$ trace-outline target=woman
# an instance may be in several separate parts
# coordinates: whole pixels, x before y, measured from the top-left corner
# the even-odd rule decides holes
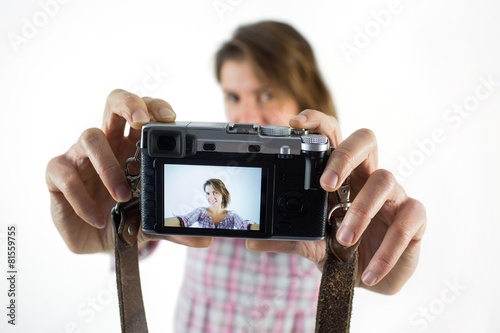
[[[247,230],[254,229],[256,225],[247,220],[242,219],[236,212],[226,209],[231,201],[230,194],[222,180],[213,178],[206,181],[203,187],[209,207],[200,207],[185,215],[168,218],[165,219],[165,226],[188,227],[230,229]]]
[[[395,293],[405,284],[416,268],[426,221],[425,210],[419,202],[407,196],[390,172],[377,168],[377,144],[373,133],[365,129],[358,130],[343,141],[333,110],[331,100],[321,79],[308,43],[289,25],[273,22],[264,22],[240,28],[217,55],[217,75],[225,95],[228,121],[283,125],[320,132],[328,136],[335,149],[332,153],[320,181],[322,188],[329,192],[336,191],[345,179],[350,175],[353,201],[335,237],[342,245],[350,247],[360,239],[357,285],[375,291],[388,294]],[[313,332],[318,282],[325,256],[326,241],[307,242],[219,239],[192,237],[164,236],[169,240],[193,247],[209,247],[205,249],[189,248],[185,276],[176,317],[177,332]],[[115,90],[110,94],[106,103],[103,128],[86,130],[75,145],[65,154],[50,160],[47,170],[47,182],[50,193],[53,221],[70,249],[78,253],[105,251],[113,249],[113,230],[108,215],[116,200],[123,201],[130,199],[130,190],[122,169],[125,160],[133,154],[143,124],[152,120],[164,122],[175,121],[175,114],[168,103],[160,99],[142,98],[122,90]],[[142,247],[153,237],[140,234]],[[133,128],[128,136],[123,135],[126,122]],[[310,110],[300,111],[307,108],[319,109],[327,113]]]
[[[314,328],[318,289],[321,274],[314,262],[300,256],[270,253],[261,253],[242,250],[245,246],[245,240],[215,239],[209,249],[188,249],[188,258],[186,262],[186,278],[179,297],[176,315],[176,332],[205,332],[226,327],[230,331],[238,331],[250,326],[257,332],[275,331],[292,332],[312,332]],[[318,109],[331,116],[335,115],[332,100],[321,77],[310,45],[293,27],[283,23],[266,21],[240,27],[229,41],[223,44],[216,54],[216,76],[224,93],[226,114],[229,122],[267,124],[288,126],[289,120],[303,110],[311,108]],[[233,278],[232,272],[220,273],[227,271],[228,262],[238,262],[237,283],[231,288],[226,288]]]

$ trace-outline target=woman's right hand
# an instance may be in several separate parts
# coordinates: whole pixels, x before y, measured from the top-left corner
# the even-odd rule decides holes
[[[76,253],[89,253],[111,251],[114,247],[114,233],[110,211],[117,201],[122,202],[128,201],[132,195],[124,171],[124,164],[127,158],[135,155],[136,142],[140,140],[142,125],[151,121],[164,122],[173,122],[176,116],[170,105],[164,100],[146,97],[142,98],[124,90],[114,90],[109,95],[106,102],[102,129],[92,128],[84,131],[77,142],[64,154],[54,158],[47,165],[46,180],[51,200],[51,210],[53,222],[70,250]],[[140,230],[139,239],[140,245],[151,239],[168,239],[177,243],[197,247],[206,247],[211,243],[211,238],[172,236],[152,236],[144,234]],[[130,124],[130,133],[124,134],[126,123]]]

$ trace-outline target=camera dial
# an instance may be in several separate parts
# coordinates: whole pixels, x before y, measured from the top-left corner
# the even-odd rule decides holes
[[[314,134],[308,133],[310,134],[302,135],[301,137],[302,143],[309,144],[320,144],[320,145],[329,143],[328,142],[328,138],[325,136],[321,134]]]
[[[279,137],[283,137],[290,136],[291,132],[291,128],[284,126],[277,126],[265,125],[267,126],[262,126],[260,127],[261,131],[260,130],[261,135],[266,136]]]

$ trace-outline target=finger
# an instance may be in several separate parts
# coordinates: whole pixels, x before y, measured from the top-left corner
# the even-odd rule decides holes
[[[172,107],[169,103],[164,100],[155,98],[147,97],[142,97],[143,100],[147,106],[148,112],[152,119],[161,122],[171,122],[175,121],[176,115]]]
[[[53,197],[52,204],[52,209],[58,213],[66,210],[61,194],[73,209],[76,214],[83,220],[93,226],[99,228],[103,228],[106,222],[97,204],[88,192],[83,181],[81,180],[80,175],[73,165],[63,155],[55,158],[50,161],[47,168],[46,179],[47,185],[50,192]],[[63,216],[68,215],[63,213]]]
[[[408,258],[407,262],[401,262],[402,254],[411,247],[414,248],[420,243],[425,231],[426,219],[425,209],[419,201],[412,199],[408,199],[400,208],[394,217],[394,221],[389,227],[381,244],[361,276],[363,283],[368,286],[372,286],[380,281],[397,265],[401,267],[400,271],[403,277],[397,280],[402,281],[406,281],[414,270],[414,267],[418,261],[414,258]],[[418,256],[418,250],[413,253],[404,254],[406,256]],[[392,289],[396,291],[402,286],[393,284]]]
[[[338,145],[342,140],[340,128],[338,122],[335,118],[324,113],[319,111],[309,109],[301,112],[296,116],[290,120],[290,126],[294,128],[298,128],[305,129],[318,132],[328,137],[330,141],[330,145],[334,147]]]
[[[381,209],[388,200],[395,201],[395,189],[397,185],[395,178],[391,173],[382,169],[378,169],[368,179],[365,184],[351,204],[343,219],[340,227],[337,232],[336,237],[339,243],[344,246],[352,246],[357,242],[375,216]],[[394,215],[389,212],[388,215]]]
[[[128,122],[131,128],[140,129],[142,125],[149,122],[150,120],[146,103],[138,96],[124,90],[118,89],[111,92],[108,96],[106,103],[103,120],[103,130],[107,137],[112,141],[123,137],[126,123]]]
[[[167,240],[177,244],[197,248],[205,248],[211,246],[213,243],[213,237],[186,236],[168,235],[164,235],[144,234],[141,229],[138,238],[140,242],[145,242],[153,240]]]
[[[373,171],[377,169],[378,159],[378,154],[377,145],[374,133],[370,130],[366,129],[359,129],[342,142],[338,146],[331,154],[324,171],[320,179],[320,183],[324,190],[331,192],[337,190],[346,178],[354,171],[364,178],[367,178]]]
[[[179,244],[191,247],[199,248],[203,248],[210,247],[213,243],[214,239],[211,237],[202,237],[182,236],[168,236],[168,240],[173,242]]]
[[[99,176],[102,182],[114,200],[121,202],[125,202],[129,200],[131,196],[131,191],[122,167],[117,160],[104,133],[98,129],[89,129],[83,133],[75,149],[74,156],[71,155],[75,164],[80,160],[89,159],[93,167]]]
[[[163,100],[149,97],[144,97],[142,98],[147,108],[148,114],[151,120],[162,122],[171,122],[175,121],[176,115],[169,103]],[[134,141],[138,141],[141,136],[141,129],[136,129],[131,127],[129,134],[129,138]]]
[[[298,241],[270,240],[248,239],[246,241],[246,249],[257,252],[266,252],[277,253],[294,254],[299,255],[308,259],[317,264],[324,259],[325,253],[325,241],[308,241],[304,242]]]
[[[247,249],[256,252],[266,252],[279,253],[292,254],[296,254],[297,248],[295,242],[291,241],[281,241],[267,240],[247,239],[245,244]]]

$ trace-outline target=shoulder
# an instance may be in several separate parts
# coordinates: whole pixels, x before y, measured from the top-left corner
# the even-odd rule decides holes
[[[200,216],[204,215],[208,215],[208,213],[207,208],[203,207],[200,207],[196,208],[193,212],[193,214],[195,214]]]
[[[227,210],[226,215],[227,218],[236,219],[241,219],[241,218],[235,211],[231,210]]]

